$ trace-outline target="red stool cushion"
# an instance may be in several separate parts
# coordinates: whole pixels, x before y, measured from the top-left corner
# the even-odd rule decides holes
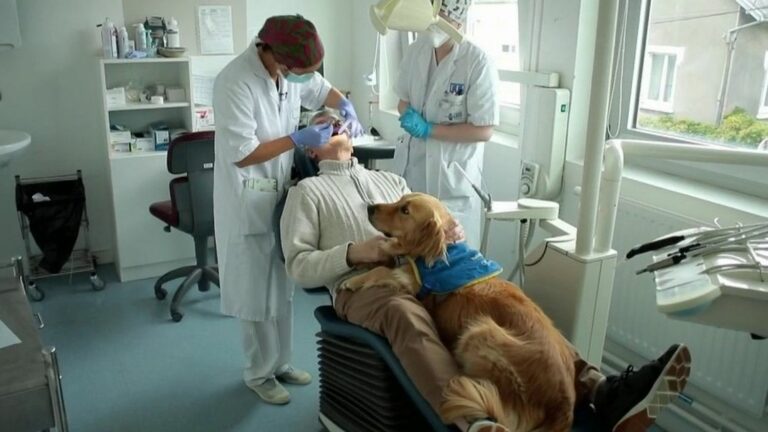
[[[149,210],[152,215],[171,226],[176,227],[179,225],[179,216],[178,212],[173,205],[171,200],[152,203]]]

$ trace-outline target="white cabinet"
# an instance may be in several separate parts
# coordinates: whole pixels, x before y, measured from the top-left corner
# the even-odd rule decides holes
[[[166,151],[147,151],[115,152],[110,142],[110,124],[117,124],[134,133],[146,131],[151,123],[161,121],[173,129],[192,130],[192,89],[190,85],[190,71],[188,58],[152,58],[135,60],[122,59],[100,60],[104,121],[104,145],[108,146],[109,164],[115,231],[115,264],[120,280],[124,281],[157,277],[174,268],[194,263],[194,243],[189,235],[173,230],[169,234],[163,231],[164,224],[149,213],[149,207],[152,203],[170,199],[168,183],[172,177],[166,170]],[[128,101],[123,105],[109,104],[107,89],[130,86],[143,88],[155,85],[182,88],[186,95],[186,101],[170,102],[155,104]]]

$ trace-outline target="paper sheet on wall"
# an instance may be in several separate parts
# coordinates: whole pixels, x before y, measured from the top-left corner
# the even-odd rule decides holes
[[[215,77],[203,75],[192,75],[194,100],[192,101],[196,105],[212,106],[213,88]]]
[[[232,15],[231,6],[200,6],[198,9],[198,28],[200,48],[201,54],[232,54],[234,51],[233,36]]]
[[[21,342],[15,334],[0,320],[0,349],[17,344]]]

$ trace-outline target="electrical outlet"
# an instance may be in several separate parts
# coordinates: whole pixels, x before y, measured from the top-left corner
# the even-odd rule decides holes
[[[523,161],[522,163],[520,189],[520,195],[523,197],[535,197],[537,186],[538,181],[539,165],[529,161]]]

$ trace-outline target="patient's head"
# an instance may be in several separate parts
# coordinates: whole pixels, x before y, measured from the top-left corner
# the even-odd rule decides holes
[[[352,142],[349,136],[348,132],[338,133],[343,124],[343,118],[336,109],[324,109],[313,116],[309,123],[313,125],[318,124],[331,123],[334,127],[332,136],[328,143],[320,147],[307,149],[305,151],[307,156],[318,161],[325,160],[347,160],[352,158]]]

